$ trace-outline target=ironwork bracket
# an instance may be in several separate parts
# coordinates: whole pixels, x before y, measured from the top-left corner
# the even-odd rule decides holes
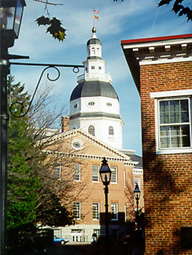
[[[73,68],[73,72],[76,73],[80,72],[79,71],[79,68],[83,68],[85,66],[81,65],[70,65],[64,64],[66,65],[60,64],[51,64],[33,63],[25,63],[13,62],[9,62],[10,65],[18,65],[37,66],[45,66],[41,73],[38,81],[32,96],[30,101],[28,107],[25,112],[23,112],[24,108],[24,103],[22,102],[17,101],[12,103],[9,108],[11,114],[15,117],[20,118],[25,116],[29,111],[35,96],[41,81],[44,73],[49,69],[51,69],[51,68],[56,70],[57,74],[56,78],[52,79],[50,77],[49,73],[47,73],[47,79],[50,81],[55,81],[59,79],[60,77],[60,72],[58,68],[59,67],[68,67]],[[18,112],[19,109],[20,115],[18,115],[14,112]],[[15,110],[16,109],[18,110]]]

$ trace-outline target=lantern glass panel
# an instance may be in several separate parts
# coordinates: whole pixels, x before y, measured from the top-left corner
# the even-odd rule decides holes
[[[104,172],[106,173],[101,173],[102,182],[105,184],[105,183],[109,183],[110,181],[110,172]]]
[[[15,15],[15,19],[14,30],[17,37],[18,37],[19,33],[19,32],[21,21],[23,9],[23,7],[20,1],[21,0],[17,0],[17,7]]]
[[[14,21],[15,7],[1,7],[0,10],[0,23],[1,29],[10,30],[12,30],[14,27]]]

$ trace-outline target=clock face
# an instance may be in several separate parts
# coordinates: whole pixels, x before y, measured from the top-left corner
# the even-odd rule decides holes
[[[80,140],[79,140],[76,139],[72,141],[72,147],[77,150],[78,150],[82,149],[83,145],[83,142]]]

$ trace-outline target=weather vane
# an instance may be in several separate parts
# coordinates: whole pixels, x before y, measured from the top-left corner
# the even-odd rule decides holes
[[[99,11],[95,9],[93,9],[93,27],[95,27],[95,20],[99,20],[99,16],[97,15],[99,15]]]

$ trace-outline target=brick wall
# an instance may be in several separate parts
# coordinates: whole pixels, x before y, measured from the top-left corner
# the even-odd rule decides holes
[[[141,84],[141,99],[143,152],[144,184],[144,190],[146,221],[146,255],[171,255],[173,254],[186,255],[192,254],[192,250],[181,249],[180,232],[181,227],[192,226],[192,154],[178,154],[156,155],[155,128],[155,119],[154,98],[150,98],[150,92],[155,92],[175,90],[186,89],[192,89],[192,62],[180,62],[178,63],[160,64],[141,66],[140,72]]]

